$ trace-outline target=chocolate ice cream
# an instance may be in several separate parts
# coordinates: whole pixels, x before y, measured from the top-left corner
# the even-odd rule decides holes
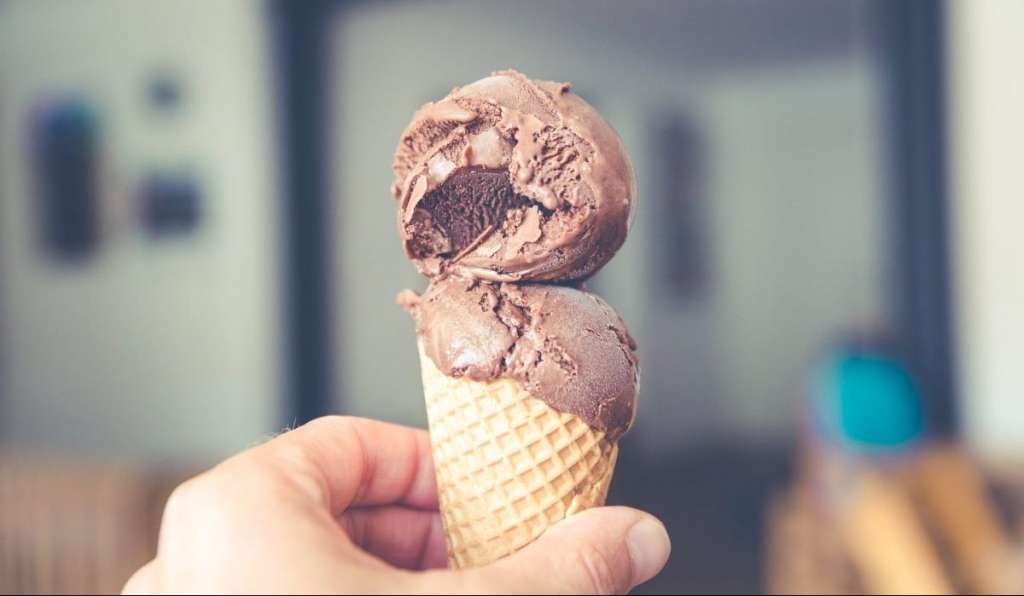
[[[574,414],[614,441],[628,429],[634,418],[638,377],[636,346],[616,312],[601,298],[589,292],[565,286],[481,282],[456,276],[434,281],[422,297],[408,290],[399,295],[399,302],[415,317],[417,334],[426,354],[440,371],[451,377],[467,377],[478,382],[508,377],[517,380],[533,395],[557,410]]]
[[[405,251],[421,272],[431,278],[447,272],[493,281],[528,281],[551,282],[577,280],[590,276],[609,260],[624,242],[635,203],[635,184],[632,166],[617,134],[591,106],[570,91],[570,84],[532,80],[510,69],[452,91],[445,99],[419,109],[403,134],[395,155],[392,193],[399,202],[399,229]]]
[[[617,134],[588,104],[569,91],[569,84],[530,80],[516,71],[503,71],[452,92],[443,100],[422,106],[404,132],[395,155],[392,192],[399,203],[398,226],[405,252],[431,283],[422,296],[406,289],[397,299],[415,318],[421,361],[421,371],[449,563],[454,568],[485,565],[516,551],[568,516],[605,503],[618,454],[618,441],[634,421],[639,374],[636,347],[621,318],[604,300],[582,288],[582,281],[605,265],[624,242],[636,202],[633,169]]]

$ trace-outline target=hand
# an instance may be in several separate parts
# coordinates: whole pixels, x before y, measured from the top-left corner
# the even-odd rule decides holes
[[[169,499],[163,517],[157,557],[135,573],[124,588],[124,593],[372,593],[621,593],[651,578],[664,566],[671,546],[663,525],[649,514],[622,507],[605,507],[582,512],[554,526],[533,543],[518,552],[487,567],[448,572],[428,435],[423,431],[357,418],[330,417],[319,419],[240,454],[178,487]]]

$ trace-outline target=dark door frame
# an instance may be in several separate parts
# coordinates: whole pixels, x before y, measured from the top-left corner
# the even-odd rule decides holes
[[[890,225],[890,302],[895,330],[920,383],[932,430],[942,437],[956,433],[958,421],[953,325],[947,169],[945,58],[945,3],[934,0],[877,1],[872,3],[872,28],[878,35],[879,65],[883,71],[885,154]]]

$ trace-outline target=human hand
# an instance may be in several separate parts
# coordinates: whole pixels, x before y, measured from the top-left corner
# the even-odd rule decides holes
[[[456,571],[448,571],[428,434],[423,431],[359,418],[324,417],[239,454],[176,488],[164,511],[157,557],[134,574],[123,593],[513,593],[622,593],[651,578],[665,565],[671,547],[663,525],[649,514],[623,507],[604,507],[581,512],[555,525],[531,545],[489,566]]]

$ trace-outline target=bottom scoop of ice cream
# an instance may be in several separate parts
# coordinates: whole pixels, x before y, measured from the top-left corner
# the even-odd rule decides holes
[[[634,418],[638,383],[638,361],[635,353],[636,345],[618,314],[601,298],[586,291],[565,286],[493,283],[450,278],[435,281],[421,297],[408,290],[399,295],[399,303],[413,314],[424,352],[441,372],[453,377],[464,376],[479,382],[509,377],[520,382],[531,394],[557,410],[574,414],[615,441],[628,430]]]

